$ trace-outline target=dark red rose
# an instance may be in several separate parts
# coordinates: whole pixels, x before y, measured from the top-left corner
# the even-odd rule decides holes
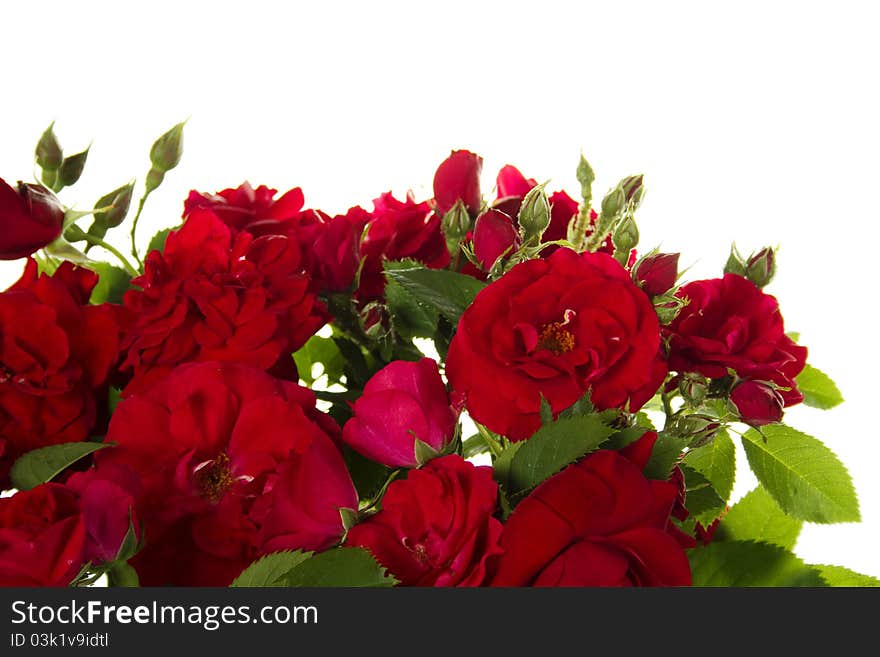
[[[326,309],[310,289],[310,277],[305,273],[299,246],[295,240],[277,234],[255,238],[248,232],[234,233],[210,211],[195,210],[180,229],[169,234],[163,252],[152,251],[144,261],[145,273],[132,281],[142,289],[129,290],[123,299],[131,317],[124,336],[125,361],[122,368],[132,370],[136,378],[125,394],[161,376],[180,363],[215,360],[245,363],[286,376],[293,367],[290,354],[304,344],[329,318]]]
[[[84,562],[84,553],[86,542],[86,526],[80,510],[78,497],[75,493],[61,484],[47,483],[30,490],[17,492],[13,496],[0,499],[0,587],[66,586],[75,578]]]
[[[134,471],[127,467],[114,464],[109,464],[100,468],[91,468],[83,472],[75,472],[66,480],[66,486],[78,494],[87,533],[87,542],[84,560],[96,564],[115,560],[131,526],[134,530],[136,539],[141,537],[141,525],[138,507],[141,490],[140,479]]]
[[[247,231],[255,236],[270,235],[286,235],[300,221],[303,214],[304,196],[300,188],[291,189],[279,198],[275,199],[276,190],[262,185],[255,189],[246,182],[237,188],[232,188],[213,194],[191,191],[184,205],[184,217],[188,217],[196,211],[205,209],[210,210],[228,226],[237,231]]]
[[[421,469],[409,471],[407,480],[392,482],[383,498],[381,512],[352,528],[348,533],[347,544],[366,548],[405,586],[479,586],[485,582],[488,559],[499,553],[498,540],[502,530],[500,522],[493,517],[497,502],[497,485],[493,480],[491,467],[477,467],[456,455],[449,455],[431,461]]]
[[[520,199],[511,213],[515,215],[519,209],[519,203],[522,199],[538,183],[533,179],[526,179],[524,175],[515,167],[511,165],[505,165],[499,172],[496,178],[497,197],[496,203],[502,202],[506,199]]]
[[[730,399],[736,407],[742,421],[752,426],[763,426],[767,424],[781,422],[783,415],[784,400],[780,392],[769,385],[754,381],[743,381],[735,386],[731,392]]]
[[[0,179],[0,224],[3,228],[0,238],[0,260],[12,260],[29,256],[58,238],[62,231],[64,215],[64,210],[57,198],[46,188],[35,184],[19,183],[17,190],[8,185],[4,180]]]
[[[486,271],[490,270],[497,259],[503,254],[510,255],[519,248],[521,241],[520,236],[510,217],[499,210],[491,209],[477,217],[473,233],[473,247],[474,253],[482,268]]]
[[[0,296],[0,467],[0,489],[8,487],[8,471],[15,459],[32,449],[60,443],[86,440],[96,428],[107,397],[107,379],[119,353],[119,328],[116,307],[88,305],[90,294],[98,279],[97,274],[67,262],[62,263],[53,275],[39,274],[36,262],[30,259],[20,280]]]
[[[141,515],[145,522],[146,547],[132,560],[143,584],[226,585],[260,553],[260,523],[269,517],[277,535],[315,537],[315,516],[324,526],[321,544],[338,541],[343,532],[341,517],[333,528],[317,508],[357,505],[351,487],[323,486],[322,481],[334,481],[320,465],[331,457],[308,455],[315,442],[333,445],[316,418],[314,394],[295,384],[273,378],[260,370],[239,364],[210,362],[182,366],[145,392],[132,395],[118,405],[111,420],[107,441],[117,445],[96,453],[98,469],[112,465],[128,467],[137,474],[143,487]],[[288,481],[300,457],[319,463],[306,486]],[[272,490],[279,482],[296,497],[286,502],[286,509],[305,509],[301,514],[271,510],[285,495]],[[315,543],[289,546],[315,549]]]
[[[448,267],[450,256],[441,227],[441,216],[432,212],[427,202],[417,203],[410,193],[405,202],[399,201],[389,191],[374,202],[375,210],[361,244],[361,256],[364,260],[357,297],[363,301],[380,298],[383,294],[385,281],[381,259],[395,260],[413,258],[430,268],[441,269]]]
[[[678,276],[678,264],[680,253],[673,254],[657,253],[647,256],[638,262],[633,272],[633,278],[642,289],[651,297],[661,295],[668,291],[674,286]]]
[[[778,386],[786,407],[803,401],[803,395],[797,390],[795,378],[804,368],[808,350],[796,344],[785,334],[783,319],[776,298],[766,294],[745,278],[734,274],[727,274],[723,278],[692,282],[682,287],[676,295],[690,301],[663,332],[668,336],[670,348],[669,365],[671,370],[682,372],[698,372],[710,378],[727,377],[729,367],[744,379],[771,381]]]
[[[360,260],[359,252],[361,236],[365,227],[373,216],[361,207],[352,207],[346,214],[327,218],[318,225],[314,232],[314,238],[309,244],[313,257],[313,276],[316,280],[318,288],[322,290],[337,291],[348,290],[354,282]]]
[[[475,216],[481,211],[482,199],[480,188],[480,177],[482,166],[482,158],[478,155],[466,150],[458,150],[453,152],[438,168],[434,176],[433,187],[437,211],[441,214],[448,212],[459,199],[471,215]]]
[[[505,524],[501,542],[504,552],[498,559],[491,585],[496,586],[687,586],[691,584],[690,568],[683,548],[671,531],[670,514],[678,494],[675,483],[647,480],[642,473],[643,461],[629,460],[646,453],[638,448],[625,454],[604,450],[593,453],[540,485],[518,505]],[[657,435],[650,432],[640,440],[652,445]]]
[[[529,437],[540,425],[541,396],[547,400],[555,414],[565,409],[590,390],[592,401],[598,408],[627,407],[634,412],[652,396],[656,389],[648,391],[659,370],[657,357],[660,340],[658,320],[649,300],[632,282],[627,272],[610,256],[600,253],[578,254],[569,249],[560,249],[547,259],[523,262],[480,292],[462,316],[448,353],[446,372],[453,389],[466,395],[466,405],[472,417],[492,430],[517,441]]]
[[[390,467],[414,467],[418,464],[414,450],[416,437],[438,451],[442,450],[455,433],[457,412],[452,408],[436,362],[428,357],[416,362],[394,361],[379,371],[367,382],[362,395],[353,405],[354,416],[345,424],[342,440],[364,456]]]

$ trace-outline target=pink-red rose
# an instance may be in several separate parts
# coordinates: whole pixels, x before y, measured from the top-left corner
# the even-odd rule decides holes
[[[784,399],[779,391],[764,383],[753,381],[744,381],[737,384],[731,392],[730,397],[738,412],[742,421],[752,426],[760,426],[781,421],[783,416]]]
[[[498,542],[502,530],[500,522],[493,517],[497,504],[497,485],[493,480],[491,467],[476,467],[455,454],[429,461],[422,469],[409,471],[406,480],[392,482],[383,498],[381,511],[349,530],[347,545],[365,547],[405,586],[479,586],[486,580],[488,560],[501,552]]]
[[[390,467],[415,467],[417,463],[415,452],[416,438],[440,452],[454,435],[457,413],[452,407],[435,360],[424,358],[417,362],[394,361],[379,371],[367,382],[362,395],[353,405],[354,416],[346,423],[343,432],[343,441],[364,456]]]
[[[482,167],[482,158],[478,155],[466,150],[458,150],[453,152],[438,168],[435,174],[433,182],[434,195],[438,213],[444,214],[450,210],[457,201],[461,201],[471,216],[476,216],[481,209],[482,199],[479,180]]]
[[[446,372],[453,390],[466,395],[466,406],[473,418],[487,427],[516,441],[529,437],[540,425],[541,398],[545,398],[556,414],[574,403],[589,390],[597,408],[627,407],[634,412],[653,395],[663,378],[664,366],[657,358],[660,339],[658,320],[650,301],[632,282],[627,272],[610,256],[600,253],[578,253],[562,248],[545,260],[532,260],[520,264],[480,292],[462,316],[448,353]]]

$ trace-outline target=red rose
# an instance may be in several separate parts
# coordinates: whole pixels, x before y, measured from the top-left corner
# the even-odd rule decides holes
[[[457,201],[461,200],[472,217],[480,212],[482,201],[479,179],[482,167],[482,157],[466,150],[458,150],[453,152],[438,168],[435,174],[433,184],[434,194],[438,212],[443,215],[450,210]]]
[[[47,245],[59,237],[62,231],[64,215],[64,209],[54,195],[48,190],[40,185],[19,183],[17,191],[0,178],[0,224],[3,228],[0,238],[0,260],[12,260],[28,256]]]
[[[20,491],[10,497],[0,499],[0,587],[66,586],[75,578],[84,562],[83,558],[86,541],[86,529],[76,494],[61,484],[47,483],[28,491]]]
[[[436,362],[428,357],[417,362],[395,361],[384,367],[367,382],[362,395],[353,405],[354,416],[345,424],[342,440],[364,456],[390,467],[415,467],[417,463],[414,450],[416,437],[440,452],[454,435],[457,414],[452,408]]]
[[[472,417],[492,430],[517,441],[529,437],[540,425],[541,396],[547,400],[555,413],[565,409],[590,390],[592,401],[598,408],[625,407],[634,412],[654,394],[649,385],[656,380],[660,337],[657,317],[647,297],[632,282],[627,272],[609,255],[598,253],[578,253],[562,248],[547,259],[523,262],[480,292],[462,316],[448,353],[446,372],[453,389],[466,395],[466,405]]]
[[[0,296],[0,451],[0,489],[7,487],[9,466],[22,454],[36,448],[65,442],[82,441],[90,436],[106,403],[108,375],[118,356],[119,331],[116,310],[109,305],[89,306],[88,299],[98,279],[96,274],[67,262],[62,263],[52,277],[38,273],[36,262],[30,259],[20,280]]]
[[[313,257],[313,276],[316,280],[318,289],[333,291],[346,291],[352,286],[360,263],[360,241],[364,228],[372,218],[371,214],[362,208],[357,206],[348,210],[346,214],[324,219],[314,230],[312,239],[309,244]]]
[[[505,524],[501,542],[504,552],[499,559],[491,582],[492,586],[688,586],[691,582],[688,560],[682,547],[671,530],[670,514],[678,494],[675,483],[647,480],[642,473],[643,461],[635,463],[618,452],[603,450],[586,457],[540,485],[518,505]],[[657,435],[650,431],[640,442],[653,443]],[[630,458],[645,454],[645,450],[635,449],[627,453]]]
[[[497,484],[493,481],[491,468],[474,466],[455,454],[429,461],[422,469],[409,471],[407,480],[392,482],[383,498],[381,512],[349,530],[347,544],[366,548],[405,586],[480,586],[486,578],[487,560],[500,552],[498,540],[502,530],[500,522],[493,517],[497,502]]]
[[[132,395],[119,404],[111,420],[107,441],[118,444],[95,454],[99,470],[110,465],[127,466],[137,473],[144,489],[141,516],[145,521],[146,546],[132,561],[145,585],[175,584],[226,585],[259,554],[260,520],[272,515],[270,500],[260,499],[271,494],[280,476],[318,441],[331,442],[315,419],[314,394],[298,385],[273,378],[260,370],[237,364],[216,362],[184,365],[144,393]],[[308,519],[316,505],[345,506],[353,503],[350,493],[337,501],[327,491],[339,491],[339,487],[323,489],[315,479],[307,491],[287,483],[285,488],[300,496],[287,505],[307,509],[300,517],[288,513],[284,533],[295,536],[300,522]],[[325,541],[339,540],[343,531],[340,518],[337,526],[326,530]],[[314,535],[314,523],[309,523],[301,533]],[[284,523],[276,518],[273,522],[276,527]],[[313,544],[294,546],[312,548]]]
[[[66,487],[78,493],[87,534],[87,543],[84,560],[96,564],[115,560],[130,527],[134,528],[136,538],[141,536],[141,525],[138,509],[141,486],[140,480],[134,471],[127,467],[111,464],[99,468],[92,468],[83,472],[75,472],[66,480]]]
[[[241,362],[289,377],[293,366],[290,354],[304,344],[328,319],[326,309],[309,288],[310,280],[304,269],[298,243],[284,236],[270,235],[255,238],[248,232],[234,233],[209,210],[197,210],[192,213],[181,228],[169,234],[164,252],[154,251],[146,257],[144,274],[132,281],[142,289],[128,290],[123,301],[132,318],[124,337],[125,360],[122,367],[133,370],[137,381],[129,386],[128,393],[152,379],[159,378],[179,363],[214,360]]]
[[[299,221],[303,213],[304,195],[300,188],[291,189],[276,200],[276,190],[261,185],[255,190],[246,182],[237,188],[230,188],[214,194],[201,193],[193,190],[185,202],[184,218],[201,209],[210,210],[228,226],[237,231],[246,231],[256,236],[287,234]]]
[[[804,396],[797,390],[795,378],[804,368],[808,349],[797,345],[785,334],[783,319],[776,298],[766,294],[745,278],[734,274],[727,274],[723,278],[692,282],[682,287],[676,295],[690,301],[664,331],[669,339],[670,351],[669,361],[670,369],[682,372],[698,372],[710,378],[724,378],[731,367],[741,378],[770,381],[778,385],[785,407],[801,402]]]
[[[760,426],[781,421],[783,416],[784,399],[779,391],[770,386],[763,383],[752,381],[743,381],[735,386],[731,392],[730,399],[736,407],[742,421],[752,426]]]
[[[473,233],[473,245],[474,253],[481,266],[485,271],[489,271],[498,258],[503,254],[510,255],[519,248],[521,241],[520,236],[510,217],[499,210],[491,209],[477,217]]]
[[[496,178],[496,185],[497,191],[496,206],[503,204],[511,209],[511,213],[504,210],[507,214],[517,215],[522,199],[538,182],[533,179],[526,179],[524,175],[515,167],[511,165],[505,165],[499,172]]]
[[[655,253],[647,256],[638,262],[633,271],[633,278],[650,297],[658,296],[670,290],[675,284],[678,277],[678,263],[680,254]]]
[[[361,245],[361,255],[364,260],[358,291],[359,300],[365,301],[380,298],[384,290],[385,280],[382,264],[383,258],[390,260],[412,258],[434,269],[443,269],[450,263],[450,256],[441,227],[441,216],[432,212],[428,203],[416,203],[411,193],[404,202],[396,200],[390,192],[384,194],[374,202],[375,210]]]

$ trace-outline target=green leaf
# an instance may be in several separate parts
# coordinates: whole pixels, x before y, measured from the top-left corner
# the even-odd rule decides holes
[[[40,448],[26,453],[17,459],[10,470],[10,477],[14,487],[20,490],[29,490],[52,479],[76,461],[94,452],[109,446],[109,444],[92,442],[71,442]]]
[[[528,491],[595,449],[607,439],[614,431],[595,415],[565,417],[542,427],[530,438],[524,442],[512,458],[507,479],[507,490],[514,495]]]
[[[326,338],[315,335],[310,338],[303,347],[293,354],[300,377],[307,386],[311,386],[317,378],[327,375],[329,384],[341,382],[345,360],[336,342],[331,338]],[[322,372],[317,376],[313,376],[313,368],[314,364],[320,364]]]
[[[525,444],[524,440],[519,442],[512,443],[506,447],[494,461],[493,466],[493,475],[496,481],[505,488],[508,492],[512,492],[509,487],[511,485],[510,480],[510,471],[513,459],[518,451]]]
[[[127,561],[135,555],[139,550],[141,545],[136,532],[131,511],[129,511],[129,527],[121,543],[114,561],[124,562]]]
[[[419,303],[418,299],[414,296],[395,280],[391,279],[387,284],[385,290],[385,298],[388,309],[395,331],[404,338],[409,339],[416,337],[433,337],[437,330],[437,325],[439,316],[436,308],[426,303]]]
[[[421,466],[433,459],[438,457],[440,453],[430,445],[416,437],[414,441],[414,450],[416,462]]]
[[[541,395],[540,402],[540,417],[542,426],[549,424],[553,421],[553,412],[551,407],[549,403],[543,395]]]
[[[489,451],[489,447],[483,437],[478,433],[475,433],[462,442],[462,458],[469,459]]]
[[[743,444],[751,469],[773,498],[787,514],[812,522],[820,523],[853,522],[860,520],[858,500],[847,470],[832,451],[815,438],[784,425],[769,425],[763,428],[764,437],[755,429],[749,430],[743,437]]]
[[[833,408],[844,401],[842,394],[832,379],[819,369],[807,364],[804,369],[796,378],[797,389],[804,395],[804,404],[811,407],[826,410]]]
[[[641,426],[631,426],[615,432],[606,442],[602,444],[603,449],[616,450],[620,450],[641,438],[647,431],[652,430]]]
[[[683,464],[681,469],[684,475],[686,488],[685,505],[688,511],[694,518],[698,522],[706,528],[725,511],[726,505],[726,499],[721,497],[708,480],[699,472]]]
[[[690,550],[688,554],[691,566],[693,585],[701,587],[820,587],[826,585],[818,570],[807,565],[792,553],[776,545],[750,541],[731,541],[727,542],[714,542],[707,546]]]
[[[816,565],[812,567],[818,571],[829,586],[834,587],[880,587],[880,580],[870,576],[858,573],[840,566],[830,565]]]
[[[732,491],[735,477],[735,445],[726,430],[719,430],[707,445],[691,450],[687,453],[683,461],[686,465],[702,475],[722,500],[726,503]]]
[[[721,521],[714,536],[714,541],[745,540],[754,540],[774,544],[789,550],[794,548],[803,524],[802,520],[786,515],[778,505],[762,486],[758,486],[733,505]]]
[[[470,305],[477,293],[485,287],[484,283],[470,276],[450,271],[429,269],[410,261],[385,262],[385,273],[388,280],[396,281],[420,303],[435,309],[453,324],[457,324],[462,313]]]
[[[179,227],[175,228],[168,228],[158,231],[151,239],[148,245],[147,254],[155,250],[164,251],[165,243],[170,232],[177,230]]]
[[[312,556],[312,552],[304,552],[300,550],[291,551],[287,550],[268,554],[255,561],[249,566],[231,583],[229,587],[263,587],[284,586],[283,578],[292,570]]]
[[[126,562],[114,562],[107,572],[109,586],[114,587],[135,588],[140,586],[139,577],[135,569]]]
[[[294,587],[390,587],[396,584],[397,580],[378,564],[371,554],[362,548],[340,547],[313,556],[299,564],[283,577],[284,585]]]
[[[595,408],[591,400],[591,391],[587,390],[585,394],[573,404],[569,407],[565,409],[559,414],[559,418],[588,415],[594,412]]]
[[[688,438],[660,431],[650,458],[644,469],[645,476],[650,479],[661,480],[668,480],[673,468],[681,458],[682,452],[689,442]]]
[[[130,287],[131,276],[124,270],[108,263],[94,261],[89,264],[89,268],[96,272],[99,276],[98,282],[91,294],[90,303],[97,304],[106,302],[120,304],[124,294]]]

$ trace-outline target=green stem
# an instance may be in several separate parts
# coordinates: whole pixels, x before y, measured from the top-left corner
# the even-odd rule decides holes
[[[604,242],[612,227],[614,220],[617,215],[607,215],[602,212],[597,220],[594,230],[586,241],[585,250],[591,252],[595,252]]]
[[[139,275],[139,271],[132,266],[127,259],[123,256],[121,252],[114,247],[103,240],[92,235],[85,233],[83,239],[89,243],[89,244],[103,248],[116,257],[130,276],[134,277]]]
[[[136,244],[136,233],[138,222],[143,210],[146,201],[150,194],[150,191],[146,191],[139,201],[138,208],[133,220],[130,236],[131,236],[131,252],[140,267],[142,266],[142,262],[139,256]]]

